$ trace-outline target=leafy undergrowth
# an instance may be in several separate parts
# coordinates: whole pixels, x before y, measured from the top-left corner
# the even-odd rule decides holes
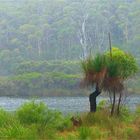
[[[102,108],[100,107],[96,113],[84,113],[77,115],[79,116],[74,116],[74,120],[79,121],[76,125],[71,119],[72,115],[65,116],[61,113],[55,110],[51,110],[43,103],[37,103],[33,101],[24,104],[15,112],[7,112],[0,108],[0,139],[4,140],[5,139],[12,139],[39,140],[43,140],[41,139],[50,140],[94,140],[139,140],[140,136],[140,107],[137,108],[136,112],[132,114],[128,110],[123,108],[120,116],[115,116],[111,117],[109,112],[107,108]]]

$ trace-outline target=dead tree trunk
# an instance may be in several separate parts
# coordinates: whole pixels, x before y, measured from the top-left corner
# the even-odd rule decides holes
[[[80,26],[81,26],[80,30],[79,31],[79,35],[78,35],[80,42],[82,50],[82,57],[83,59],[87,58],[88,54],[88,49],[87,42],[86,29],[86,22],[88,18],[88,14],[84,16],[83,19],[83,20]]]

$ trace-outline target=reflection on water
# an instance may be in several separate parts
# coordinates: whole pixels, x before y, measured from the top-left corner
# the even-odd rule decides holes
[[[56,109],[61,111],[62,112],[85,112],[89,111],[89,101],[88,97],[44,97],[46,98],[41,98],[35,99],[37,102],[42,101],[51,109]],[[24,103],[33,100],[31,99],[16,98],[4,97],[0,97],[0,106],[8,111],[13,111],[17,108]],[[140,96],[137,96],[133,97],[128,97],[126,101],[127,106],[133,111],[134,110],[135,110],[136,105],[140,104]],[[98,104],[101,100],[108,100],[108,98],[106,97],[98,97],[97,100]]]

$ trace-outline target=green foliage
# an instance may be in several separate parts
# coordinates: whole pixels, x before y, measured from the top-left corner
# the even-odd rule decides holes
[[[24,81],[36,79],[41,77],[42,76],[41,73],[33,72],[31,73],[27,73],[19,75],[12,77],[12,80],[18,81],[19,80]]]
[[[36,123],[42,123],[40,122],[44,121],[44,116],[46,112],[47,106],[46,108],[45,104],[41,103],[38,104],[33,101],[29,103],[27,103],[22,106],[17,110],[17,114],[20,121],[20,122],[29,124]]]
[[[132,139],[139,140],[140,122],[140,118],[139,111],[136,111],[135,114],[130,112],[125,108],[124,108],[120,110],[124,113],[123,116],[113,116],[111,117],[109,113],[109,108],[105,108],[95,113],[83,114],[79,114],[79,116],[82,120],[82,125],[79,127],[72,126],[70,118],[71,118],[71,115],[66,115],[68,116],[63,115],[57,111],[51,110],[50,110],[42,103],[36,103],[34,101],[23,104],[16,112],[7,112],[1,109],[0,114],[0,139],[26,139],[33,140],[44,139],[65,140],[69,140],[82,139],[86,140],[99,139],[107,140],[111,138],[112,139],[123,139],[127,140]],[[99,104],[104,104],[103,102]],[[32,117],[33,119],[30,118]],[[125,120],[130,120],[128,121]]]
[[[61,61],[60,60],[58,61],[25,61],[17,65],[17,67],[15,67],[14,72],[16,74],[30,73],[33,72],[43,73],[47,72],[51,73],[49,72],[60,73],[73,74],[79,73],[80,69],[79,64],[78,66],[79,62],[77,61],[63,61],[65,60]]]
[[[128,77],[133,75],[137,72],[138,68],[135,58],[130,54],[127,53],[119,49],[114,47],[113,49],[112,47],[112,58],[110,58],[110,52],[107,52],[106,55],[108,57],[109,61],[108,65],[109,73],[110,75],[114,75],[124,78],[128,78]]]
[[[111,77],[119,77],[120,76],[119,71],[120,73],[120,69],[118,61],[116,61],[108,60],[107,66],[108,76]]]
[[[107,69],[107,73],[109,77],[114,77],[127,78],[132,75],[136,73],[138,68],[136,62],[135,58],[129,54],[128,54],[121,50],[117,48],[113,48],[112,51],[112,59],[110,56],[110,52],[106,52],[104,56],[104,54],[100,55],[99,54],[95,56],[95,58],[90,57],[86,60],[82,61],[82,68],[85,74],[89,73],[93,73],[93,76],[95,72],[100,72],[104,69]]]
[[[127,108],[129,107],[123,106],[120,107],[120,112],[119,116],[120,120],[124,121],[125,122],[131,122],[134,118],[134,116],[130,115],[130,110]]]
[[[89,139],[91,135],[91,129],[87,127],[80,127],[79,130],[79,139],[84,140]]]
[[[83,71],[86,73],[91,72],[100,72],[104,67],[106,63],[106,59],[104,55],[98,54],[94,57],[94,58],[90,56],[91,57],[87,58],[88,59],[81,62]]]
[[[104,68],[106,64],[106,59],[104,55],[98,54],[97,54],[94,59],[93,62],[93,66],[92,64],[93,69],[95,72],[99,72],[104,69]]]
[[[10,114],[5,111],[2,109],[0,109],[0,127],[1,127],[7,124],[10,120],[9,117],[10,119]]]
[[[25,139],[36,140],[37,138],[36,132],[28,128],[22,127],[24,126],[18,123],[16,123],[8,126],[6,126],[0,130],[0,138],[5,139],[10,139],[8,138],[13,139]]]
[[[124,88],[123,82],[128,78],[136,73],[138,68],[136,61],[134,57],[121,50],[117,48],[112,48],[112,51],[110,55],[110,52],[104,52],[106,53],[99,55],[98,53],[95,58],[90,57],[83,61],[82,62],[82,68],[84,72],[84,78],[83,83],[88,86],[92,85],[92,86],[97,84],[98,83],[103,90],[111,92],[119,92],[123,90]],[[114,110],[113,107],[112,105],[112,110]]]
[[[71,120],[69,116],[65,116],[65,119],[64,117],[61,123],[61,125],[59,125],[57,129],[60,131],[63,131],[68,130],[72,128],[72,124]]]
[[[102,34],[108,32],[108,26],[111,30],[113,43],[118,45],[122,44],[125,48],[131,50],[138,56],[139,52],[139,0],[133,1],[112,1],[108,3],[107,0],[103,1],[98,1],[93,4],[93,1],[89,0],[83,1],[57,0],[49,1],[51,0],[39,1],[32,0],[27,2],[24,0],[19,1],[15,0],[13,1],[1,1],[0,4],[1,19],[0,28],[0,37],[2,49],[4,51],[6,47],[9,51],[13,52],[14,49],[18,49],[20,54],[24,60],[31,59],[29,60],[34,60],[41,59],[39,60],[66,59],[77,59],[82,54],[80,40],[77,34],[81,28],[82,23],[86,15],[90,15],[86,22],[85,29],[87,45],[95,52],[105,50],[108,45],[108,41],[107,34]],[[39,55],[38,48],[39,46],[41,50],[41,55]],[[107,7],[113,7],[115,11],[112,11],[112,9]],[[108,25],[108,19],[111,22]],[[14,54],[18,54],[15,51]],[[63,8],[64,12],[61,11]],[[83,34],[80,35],[83,36]]]
[[[98,111],[103,110],[108,107],[108,104],[106,100],[101,100],[103,101],[100,101],[97,107],[97,110],[100,110]]]
[[[17,114],[18,118],[19,119],[21,123],[26,124],[37,124],[41,125],[42,128],[44,126],[46,129],[46,126],[55,129],[62,131],[65,129],[65,130],[71,128],[72,126],[72,124],[69,117],[67,119],[66,117],[64,118],[62,114],[60,112],[53,110],[49,110],[45,104],[41,102],[39,103],[35,103],[35,101],[34,101],[27,103],[22,106],[17,110]]]

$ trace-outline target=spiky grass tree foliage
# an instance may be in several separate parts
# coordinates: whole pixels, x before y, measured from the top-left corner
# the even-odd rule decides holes
[[[113,94],[113,99],[111,99],[112,106],[111,111],[111,115],[113,115],[115,110],[116,98],[116,93],[122,93],[120,92],[124,89],[123,80],[121,76],[120,78],[120,70],[119,63],[116,61],[111,60],[113,59],[109,59],[106,68],[107,66],[107,72],[102,84],[103,89],[108,92]],[[120,102],[118,102],[119,106],[117,107],[120,107]],[[111,94],[110,97],[112,97]]]
[[[106,66],[107,68],[107,72],[102,85],[104,90],[110,92],[108,93],[113,93],[113,101],[112,105],[111,114],[113,115],[115,111],[116,97],[116,93],[118,93],[119,97],[118,103],[117,106],[117,114],[119,114],[120,107],[122,95],[122,92],[124,88],[124,83],[123,85],[124,80],[136,73],[137,69],[137,65],[134,57],[127,53],[117,48],[113,48],[112,51],[112,57],[110,57],[110,53],[108,52],[104,55],[106,55],[107,62],[108,62]]]
[[[90,111],[92,112],[96,112],[96,98],[101,92],[101,91],[100,87],[103,80],[105,76],[106,72],[105,66],[106,64],[106,60],[104,55],[98,54],[93,58],[94,57],[89,57],[88,59],[83,61],[82,63],[82,67],[84,72],[84,81],[83,85],[86,86],[94,86],[95,84],[95,90],[92,94],[91,93],[89,97],[90,105]]]
[[[106,63],[106,59],[105,55],[98,54],[94,57],[91,57],[91,56],[87,59],[83,61],[82,62],[82,67],[84,74],[84,84],[89,86],[90,85],[92,86],[96,84],[100,84],[104,78],[106,73],[106,69],[105,67]]]
[[[113,92],[116,91],[114,92],[119,92],[123,90],[124,86],[123,88],[123,79],[120,75],[120,70],[121,72],[119,65],[119,63],[114,61],[110,59],[109,61],[108,59],[108,62],[106,66],[107,72],[105,76],[103,81],[102,86],[105,91]]]
[[[118,76],[119,76],[124,79],[126,79],[131,76],[135,74],[137,72],[138,68],[135,58],[130,54],[123,51],[118,48],[114,48],[116,47],[112,48],[112,58],[110,58],[110,53],[110,52],[105,53],[105,57],[106,56],[108,60],[111,59],[114,64],[115,62],[118,66],[119,71],[118,72]]]
[[[119,92],[123,90],[123,81],[132,76],[136,73],[138,69],[137,64],[135,59],[132,55],[125,52],[117,48],[113,48],[112,51],[112,58],[110,58],[110,53],[108,52],[104,55],[106,55],[107,63],[108,61],[107,66],[107,74],[104,80],[105,81],[104,84],[104,88],[108,90],[109,91],[111,90],[112,91],[115,89],[116,92]],[[112,85],[108,86],[109,84],[107,86],[107,81]],[[113,87],[115,87],[111,89],[111,86]],[[116,83],[116,88],[115,86]]]

